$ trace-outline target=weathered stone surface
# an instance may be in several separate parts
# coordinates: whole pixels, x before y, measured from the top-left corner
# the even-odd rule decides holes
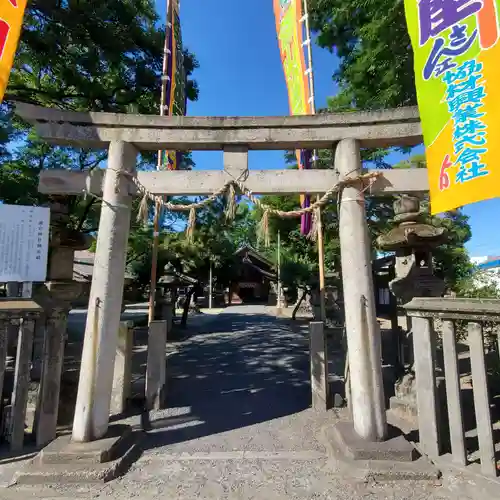
[[[34,291],[35,298],[44,307],[43,328],[42,350],[37,354],[41,358],[34,361],[41,366],[41,375],[38,390],[34,391],[36,395],[36,408],[30,408],[35,414],[33,429],[37,445],[41,447],[55,438],[59,413],[60,392],[63,367],[64,353],[67,331],[67,320],[72,301],[80,296],[82,289],[80,283],[72,281],[72,266],[65,266],[65,273],[57,272],[58,264],[57,259],[60,257],[67,260],[73,255],[73,248],[64,248],[62,255],[57,248],[51,255],[49,269],[49,280],[54,274],[62,279],[48,281],[42,285],[37,286]],[[51,212],[52,219],[57,219],[64,212],[61,207],[56,207],[57,210]],[[62,239],[68,244],[68,239]]]
[[[132,173],[135,169],[137,152],[133,145],[120,142],[110,144],[108,160],[108,174],[106,178],[95,257],[85,334],[72,438],[76,441],[88,441],[102,437],[107,431],[109,420],[109,412],[113,380],[114,366],[123,296],[124,276],[128,236],[130,225],[132,199],[127,192],[125,179],[120,173]]]
[[[20,324],[16,359],[14,385],[12,397],[12,407],[10,419],[10,426],[9,438],[11,450],[18,451],[22,449],[24,444],[24,436],[26,412],[28,399],[29,383],[30,365],[32,350],[34,329],[35,327],[34,320],[23,319]]]
[[[122,414],[127,408],[128,402],[131,396],[132,382],[132,366],[133,338],[133,322],[129,321],[124,321],[120,323],[118,343],[114,367],[113,386],[111,397],[110,412],[113,415]]]
[[[324,192],[338,182],[338,175],[335,170],[250,170],[244,182],[245,186],[256,194],[293,194],[301,192],[311,193]],[[147,172],[137,172],[137,179],[145,188],[156,194],[177,195],[190,195],[211,194],[219,189],[226,181],[233,180],[225,171],[175,171]],[[75,172],[67,170],[48,169],[41,172],[39,179],[39,191],[48,194],[65,193],[79,195],[84,191],[101,196],[105,173],[104,169],[96,169],[90,172]],[[429,190],[426,169],[402,170],[379,170],[380,177],[369,187],[372,193],[391,195],[395,193],[406,192],[420,193]],[[129,182],[128,187],[130,194],[137,194],[136,186]]]
[[[310,341],[310,360],[311,382],[312,406],[314,409],[324,411],[329,409],[330,405],[330,397],[328,371],[328,358],[326,336],[323,322],[311,322],[309,331]]]
[[[163,117],[156,115],[132,114],[93,112],[76,112],[38,106],[22,102],[16,102],[16,113],[34,125],[38,121],[61,122],[66,121],[77,124],[90,124],[135,127],[160,127],[165,129],[178,128],[198,128],[198,127],[231,129],[237,127],[247,127],[251,125],[268,126],[280,126],[285,128],[293,126],[321,126],[327,124],[358,124],[385,123],[393,121],[400,122],[419,122],[419,113],[417,107],[403,107],[385,110],[342,113],[323,113],[316,115],[293,116],[255,117],[202,117],[198,116],[188,117],[173,116]]]
[[[432,317],[444,319],[468,319],[472,321],[496,320],[500,320],[500,300],[496,299],[447,298],[435,297],[426,297],[424,298],[416,298],[403,306],[409,316],[416,317]]]
[[[322,114],[311,116],[277,117],[174,117],[161,119],[152,116],[87,113],[55,112],[43,108],[20,104],[16,110],[18,114],[34,124],[40,136],[59,144],[77,141],[96,147],[106,147],[111,141],[123,141],[133,143],[140,149],[172,148],[176,150],[207,149],[220,150],[229,145],[249,145],[251,149],[312,149],[324,147],[328,148],[337,141],[350,138],[360,140],[362,147],[406,145],[417,145],[423,141],[417,108],[403,108],[392,110],[373,112],[330,114]]]
[[[165,405],[166,393],[166,353],[167,331],[167,320],[160,321],[152,321],[149,326],[148,347],[146,374],[146,405],[148,409],[160,409]]]
[[[138,433],[133,433],[130,427],[125,425],[111,425],[105,438],[87,443],[78,443],[71,441],[70,435],[61,436],[51,443],[14,475],[11,484],[20,485],[69,484],[73,483],[82,484],[89,484],[102,483],[113,479],[125,472],[128,468],[139,456],[140,452],[137,443]]]
[[[370,242],[364,198],[364,191],[359,185],[347,186],[341,191],[339,213],[339,228],[346,331],[347,337],[350,387],[349,402],[352,409],[354,426],[359,436],[375,441],[383,439],[386,433],[386,423],[384,393],[381,364],[381,348],[380,331],[376,317],[370,249]],[[355,176],[361,172],[361,164],[359,143],[352,140],[343,140],[336,146],[335,163],[342,177]]]
[[[110,426],[106,435],[102,438],[98,440],[85,443],[80,443],[72,441],[70,435],[60,436],[45,447],[38,456],[38,460],[41,465],[56,464],[63,464],[73,462],[81,464],[99,464],[109,462],[117,459],[129,446],[133,437],[131,428],[126,425],[116,424]]]

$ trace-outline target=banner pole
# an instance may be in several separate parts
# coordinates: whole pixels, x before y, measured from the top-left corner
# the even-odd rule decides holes
[[[152,260],[149,298],[148,315],[149,322],[154,321],[154,313],[157,277],[157,265],[158,257],[161,208],[160,204],[156,202],[155,207],[153,229]],[[171,31],[171,24],[173,20],[172,9],[172,5],[170,1],[166,0],[166,25],[161,82],[160,109],[160,116],[164,116],[167,107],[166,100],[167,81],[170,76],[167,74],[168,62],[171,56],[169,48],[169,38]],[[157,160],[157,170],[160,171],[163,163],[163,151],[159,149]]]
[[[318,255],[319,273],[320,295],[320,307],[321,321],[326,322],[325,289],[325,276],[324,253],[324,242],[321,210],[318,210],[316,214],[317,220],[317,237]],[[303,0],[307,50],[308,62],[308,73],[310,92],[310,99],[311,113],[316,115],[315,96],[315,91],[313,67],[312,47],[312,43],[309,20],[308,4],[308,0]],[[316,168],[318,158],[316,149],[313,153],[313,168]],[[316,197],[320,198],[319,193]]]

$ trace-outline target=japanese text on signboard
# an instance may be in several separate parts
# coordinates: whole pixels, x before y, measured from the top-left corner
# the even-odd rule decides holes
[[[48,247],[50,212],[49,208],[0,204],[0,282],[40,282],[45,280],[47,267]]]

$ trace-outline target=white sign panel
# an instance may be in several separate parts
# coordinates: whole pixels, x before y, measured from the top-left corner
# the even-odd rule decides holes
[[[50,208],[0,204],[0,282],[42,282],[46,280],[49,234]]]

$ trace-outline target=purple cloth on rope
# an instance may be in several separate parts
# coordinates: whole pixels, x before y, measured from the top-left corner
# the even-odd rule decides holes
[[[312,213],[306,213],[301,216],[301,235],[307,235],[310,233],[312,226]],[[311,169],[312,163],[312,156],[311,151],[303,150],[301,152],[301,164],[304,169]],[[311,202],[310,196],[306,195],[302,204],[302,208],[306,208],[310,206]]]

